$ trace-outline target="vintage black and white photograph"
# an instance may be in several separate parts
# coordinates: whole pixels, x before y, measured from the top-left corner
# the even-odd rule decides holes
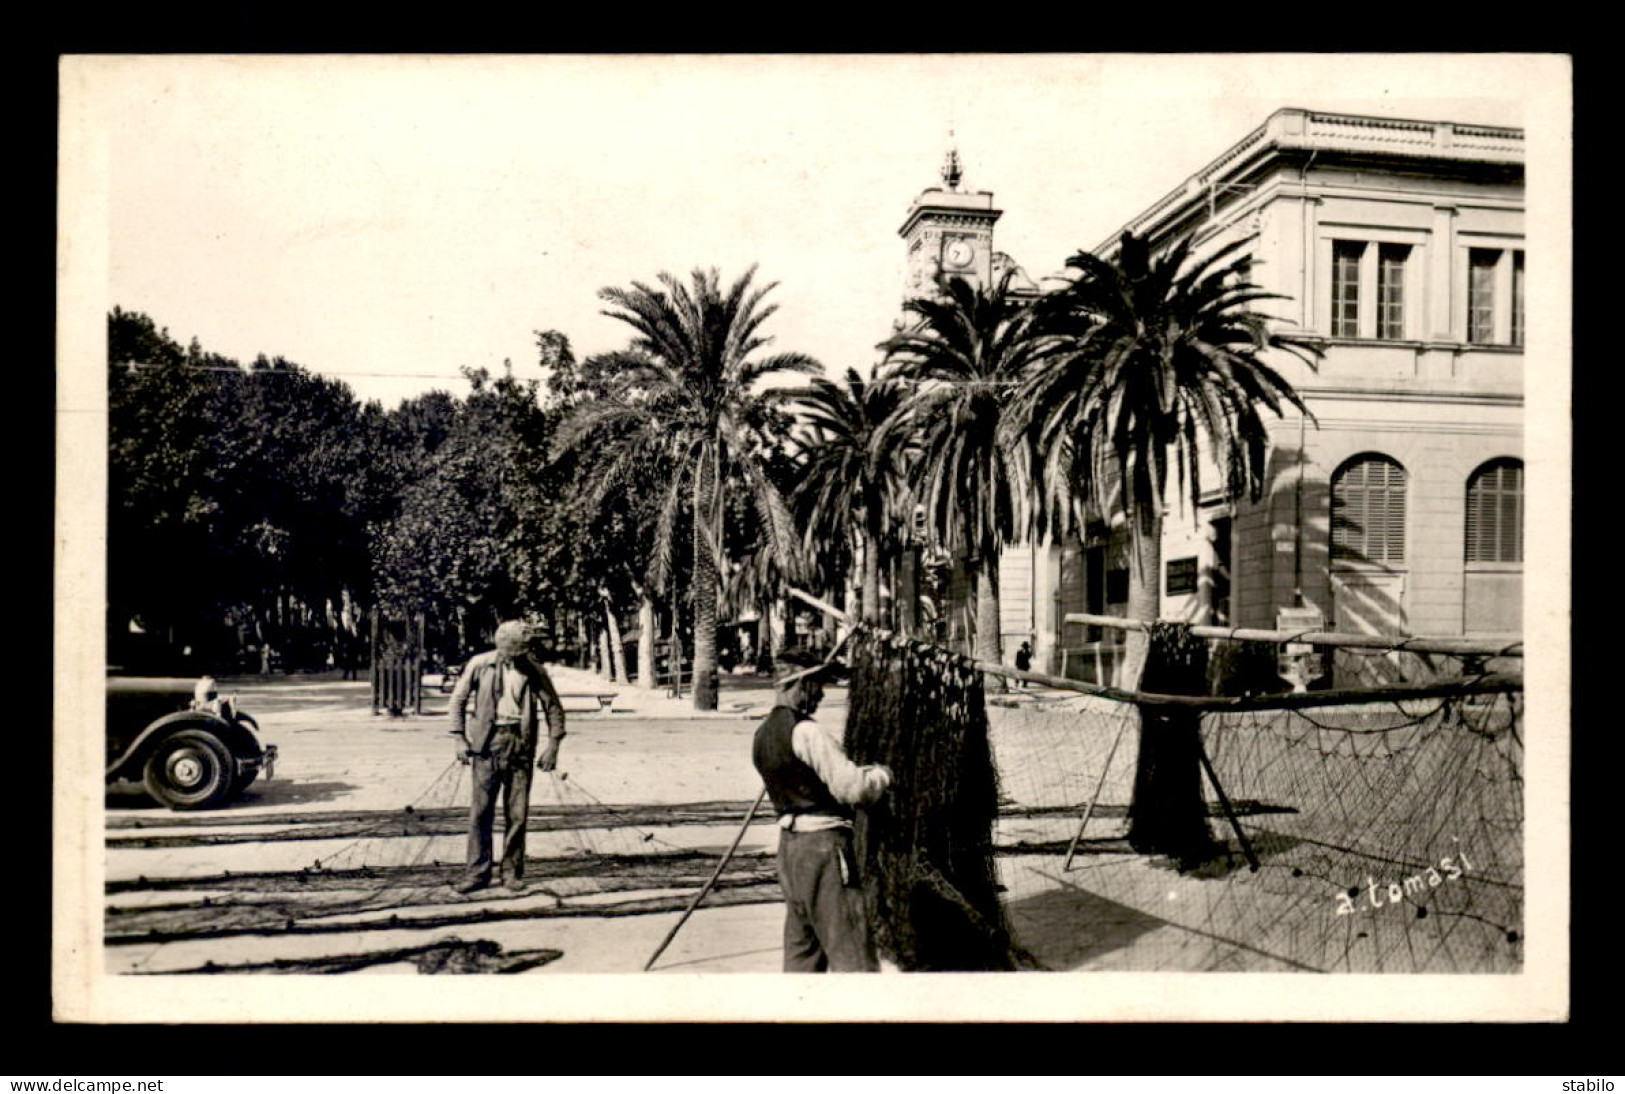
[[[1081,1019],[1562,1020],[1567,1003],[1569,65],[1537,55],[903,55],[67,56],[61,62],[55,978],[58,1016],[87,1021]]]

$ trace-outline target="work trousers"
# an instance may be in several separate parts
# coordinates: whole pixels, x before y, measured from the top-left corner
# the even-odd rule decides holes
[[[493,824],[498,794],[503,797],[505,825],[501,871],[504,879],[523,877],[531,773],[535,758],[535,741],[527,743],[517,729],[497,726],[484,753],[475,755],[471,761],[472,794],[466,877],[484,884],[490,880],[493,868]]]
[[[878,965],[867,925],[859,886],[843,884],[840,860],[843,846],[848,846],[853,837],[850,829],[840,828],[818,831],[796,832],[780,829],[779,876],[786,903],[783,967],[785,972],[878,972]]]

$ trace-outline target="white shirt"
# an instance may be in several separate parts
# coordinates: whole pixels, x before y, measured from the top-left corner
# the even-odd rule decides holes
[[[810,718],[803,718],[793,727],[791,744],[794,754],[813,769],[836,800],[848,804],[864,804],[878,799],[891,783],[891,775],[880,765],[857,765],[848,758],[840,741],[830,730]],[[793,827],[798,831],[815,831],[850,826],[850,821],[839,817],[820,814],[788,814],[779,818],[779,827],[787,829]]]
[[[495,715],[498,721],[521,721],[523,714],[523,703],[528,681],[512,661],[503,662],[499,661],[494,670],[501,674],[500,681],[500,692],[498,697]]]

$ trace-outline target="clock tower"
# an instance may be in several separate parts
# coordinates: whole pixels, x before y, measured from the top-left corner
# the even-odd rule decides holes
[[[993,196],[990,192],[961,190],[962,171],[956,149],[948,152],[941,174],[946,189],[929,188],[916,197],[899,232],[907,248],[905,299],[934,294],[937,275],[959,277],[979,286],[989,286],[993,275],[993,225],[1003,213],[993,207]]]

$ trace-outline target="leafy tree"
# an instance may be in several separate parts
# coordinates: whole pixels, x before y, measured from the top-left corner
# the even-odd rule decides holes
[[[795,554],[793,522],[782,497],[758,462],[771,398],[756,389],[759,381],[784,373],[816,373],[821,366],[798,352],[757,356],[771,341],[760,332],[777,307],[762,302],[775,285],[753,286],[755,267],[725,289],[716,271],[695,270],[688,284],[662,272],[656,287],[635,281],[630,288],[604,288],[599,294],[610,306],[604,313],[630,326],[636,334],[626,351],[605,356],[601,364],[612,377],[608,391],[575,407],[562,432],[563,448],[590,443],[610,469],[629,461],[651,460],[672,470],[659,506],[648,573],[652,586],[663,587],[669,571],[678,519],[685,500],[690,508],[694,642],[695,707],[704,710],[716,709],[716,635],[719,575],[725,570],[723,518],[728,484],[735,483],[754,501],[769,555],[788,567]]]
[[[1023,299],[1009,292],[1009,274],[988,289],[954,277],[940,283],[940,295],[907,300],[904,310],[917,321],[880,345],[887,352],[879,377],[913,386],[889,428],[907,430],[918,454],[910,469],[913,487],[933,536],[951,551],[966,553],[977,579],[975,657],[990,663],[1001,662],[998,564],[1003,545],[1026,527],[1026,483],[1020,464],[1001,441],[1001,425],[1017,385],[1053,343],[1035,327],[1033,313]]]
[[[495,379],[486,369],[464,369],[473,389],[448,423],[444,438],[426,454],[416,474],[401,486],[399,511],[385,526],[375,545],[380,598],[400,608],[425,611],[437,631],[451,635],[449,656],[465,655],[501,618],[544,612],[560,595],[557,574],[537,563],[537,544],[546,539],[550,500],[539,475],[551,442],[551,426],[537,400],[538,380],[520,381],[509,370]],[[413,407],[407,415],[421,425],[425,411],[436,429],[437,404]]]
[[[1262,301],[1282,298],[1251,283],[1237,242],[1203,259],[1192,259],[1188,239],[1154,259],[1145,240],[1125,232],[1113,261],[1080,251],[1066,263],[1078,276],[1042,301],[1043,330],[1061,339],[1062,351],[1048,356],[1022,387],[1013,424],[1024,430],[1042,482],[1043,510],[1060,519],[1085,498],[1101,513],[1121,513],[1129,519],[1134,552],[1128,614],[1147,621],[1158,617],[1162,509],[1171,472],[1195,504],[1201,492],[1200,470],[1203,446],[1209,446],[1232,494],[1261,492],[1268,436],[1260,408],[1280,416],[1284,402],[1309,413],[1293,387],[1262,358],[1270,350],[1286,351],[1313,366],[1320,352],[1312,343],[1271,331],[1272,319],[1252,307]],[[1146,636],[1130,631],[1122,682],[1137,687],[1145,662]]]
[[[338,636],[340,606],[366,599],[370,582],[370,552],[359,469],[365,461],[361,407],[346,384],[316,376],[285,359],[259,357],[248,370],[214,372],[217,422],[210,471],[220,509],[220,531],[234,560],[232,589],[222,591],[221,604],[235,603],[262,640],[282,651],[290,664],[319,665]]]
[[[198,575],[209,548],[208,517],[213,507],[206,481],[212,427],[208,375],[190,366],[187,352],[148,317],[114,308],[108,317],[109,391],[108,602],[109,654],[116,663],[129,660],[132,625],[168,647],[199,645],[209,591],[188,577]]]
[[[192,648],[198,669],[230,669],[240,641],[273,642],[305,663],[321,663],[338,624],[336,607],[365,596],[369,577],[367,490],[358,477],[367,460],[366,419],[347,386],[313,376],[289,361],[259,358],[249,370],[194,343],[183,350],[147,317],[114,308],[109,317],[110,408],[109,597],[110,643],[122,644],[131,619],[174,650]]]

